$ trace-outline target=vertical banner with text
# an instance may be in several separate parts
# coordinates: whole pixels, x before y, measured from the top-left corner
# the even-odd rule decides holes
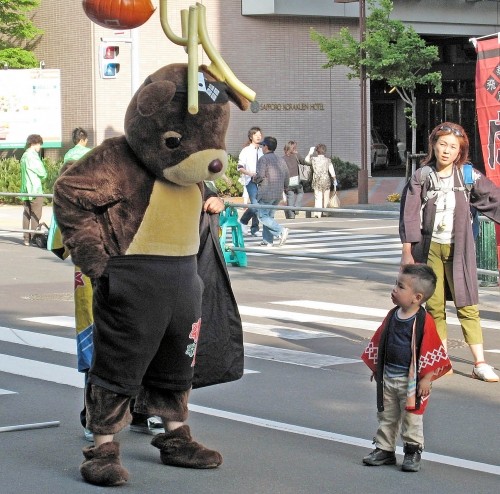
[[[500,187],[500,33],[491,36],[472,40],[474,44],[477,54],[476,76],[475,80],[476,92],[476,106],[479,131],[486,176]],[[496,234],[498,266],[500,267],[500,225],[495,225]]]

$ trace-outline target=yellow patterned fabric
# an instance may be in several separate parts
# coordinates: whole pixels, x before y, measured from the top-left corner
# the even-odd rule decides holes
[[[79,268],[75,266],[74,300],[75,302],[75,321],[77,345],[78,367],[79,372],[83,372],[89,369],[91,364],[93,348],[93,341],[92,337],[93,329],[93,318],[92,305],[93,291],[90,278],[83,274]]]

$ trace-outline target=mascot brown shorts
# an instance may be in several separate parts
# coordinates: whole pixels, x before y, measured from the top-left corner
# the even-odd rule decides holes
[[[149,255],[132,255],[111,258],[103,276],[96,281],[93,304],[95,325],[94,334],[94,354],[88,382],[122,395],[135,396],[142,386],[179,391],[191,389],[199,331],[201,326],[201,306],[203,283],[197,273],[197,261],[195,256],[179,257],[168,257]]]

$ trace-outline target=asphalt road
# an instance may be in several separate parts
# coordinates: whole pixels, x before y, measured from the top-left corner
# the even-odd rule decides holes
[[[119,489],[129,493],[158,492],[184,494],[398,493],[413,490],[444,493],[498,493],[500,467],[498,412],[500,401],[500,384],[487,384],[469,378],[473,362],[457,325],[450,323],[450,349],[455,375],[437,380],[424,422],[426,444],[420,473],[402,473],[398,466],[364,467],[360,459],[369,451],[376,428],[375,386],[369,380],[369,370],[358,360],[369,338],[391,305],[389,294],[397,272],[396,265],[308,259],[302,255],[309,249],[330,253],[396,260],[397,231],[394,219],[370,218],[358,215],[317,220],[300,218],[290,223],[291,232],[287,246],[259,251],[253,238],[246,243],[254,252],[248,256],[248,268],[228,267],[245,328],[246,375],[239,381],[192,392],[190,422],[195,439],[222,452],[225,463],[217,470],[199,471],[162,466],[148,436],[125,430],[116,437],[121,442],[123,462],[132,475],[129,483]],[[0,233],[0,257],[2,265],[0,285],[0,427],[58,421],[59,427],[0,432],[0,493],[86,493],[104,490],[84,484],[78,471],[85,443],[78,418],[82,403],[82,378],[75,370],[76,356],[71,352],[75,331],[67,325],[73,315],[71,262],[58,260],[52,253],[22,246],[20,236]],[[488,361],[500,369],[500,326],[498,322],[498,287],[481,288],[481,303]],[[280,257],[280,253],[302,253],[292,257]],[[398,465],[403,460],[398,448]]]

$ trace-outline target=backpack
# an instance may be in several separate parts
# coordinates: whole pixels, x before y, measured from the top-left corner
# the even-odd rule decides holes
[[[421,188],[428,180],[430,181],[426,195],[423,199],[423,207],[429,199],[435,197],[440,189],[438,176],[434,168],[426,164],[422,169],[420,179]],[[463,185],[457,187],[453,187],[452,191],[463,191],[467,202],[470,204],[470,196],[471,190],[475,183],[475,180],[473,172],[473,167],[471,163],[465,163],[458,171],[459,180]],[[479,214],[476,208],[469,205],[470,211],[473,235],[475,241],[479,234]]]

